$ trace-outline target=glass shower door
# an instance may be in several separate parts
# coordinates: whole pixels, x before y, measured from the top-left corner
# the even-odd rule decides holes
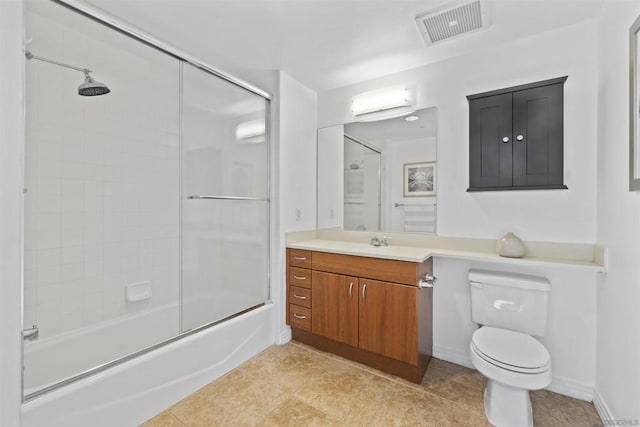
[[[366,145],[352,137],[345,135],[344,140],[344,230],[375,231],[380,231],[381,216],[380,212],[381,202],[381,153]]]
[[[188,64],[183,64],[183,109],[182,174],[183,178],[182,199],[182,305],[181,326],[182,332],[228,317],[265,302],[268,298],[269,215],[268,140],[265,130],[267,103],[265,99],[222,79],[212,79],[211,75]]]

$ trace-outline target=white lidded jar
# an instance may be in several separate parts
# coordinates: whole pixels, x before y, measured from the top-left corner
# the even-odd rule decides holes
[[[525,254],[525,247],[523,243],[516,235],[511,232],[509,232],[497,240],[496,247],[496,252],[501,256],[505,257],[518,258],[522,258]]]

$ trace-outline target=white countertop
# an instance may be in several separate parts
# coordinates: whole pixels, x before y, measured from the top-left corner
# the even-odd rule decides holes
[[[604,267],[592,261],[583,261],[564,259],[538,258],[531,257],[517,258],[509,258],[500,256],[495,253],[422,247],[402,246],[395,245],[375,247],[371,245],[357,242],[332,240],[309,240],[287,244],[288,248],[352,255],[421,263],[430,257],[444,257],[448,258],[500,263],[517,265],[565,267],[583,269],[599,272],[605,271]]]

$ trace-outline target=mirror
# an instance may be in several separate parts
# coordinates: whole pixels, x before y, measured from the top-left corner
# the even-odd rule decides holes
[[[348,123],[319,129],[317,147],[317,196],[317,227],[350,230],[382,232],[406,232],[426,234],[436,234],[436,195],[437,175],[436,170],[437,122],[437,108],[426,108],[400,117],[377,121]]]

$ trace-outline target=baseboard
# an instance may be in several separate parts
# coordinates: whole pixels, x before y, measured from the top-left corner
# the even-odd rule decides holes
[[[593,386],[584,384],[570,379],[559,377],[553,377],[552,382],[547,389],[560,394],[586,401],[590,401],[594,400],[594,390]],[[433,345],[433,357],[446,361],[471,368],[475,370],[470,358],[468,351],[461,351],[457,349],[453,349],[448,347]]]
[[[292,334],[291,329],[289,326],[285,326],[285,328],[280,332],[278,344],[281,345],[285,344],[290,341],[291,341],[292,337]]]
[[[433,357],[446,361],[460,365],[475,369],[471,361],[470,356],[468,352],[462,352],[458,350],[447,347],[433,345]]]
[[[596,389],[593,394],[593,403],[598,414],[603,422],[608,421],[614,420],[616,419],[607,405]]]
[[[550,391],[585,401],[591,402],[594,398],[594,387],[591,385],[584,384],[571,379],[554,376],[550,385],[546,389]]]

